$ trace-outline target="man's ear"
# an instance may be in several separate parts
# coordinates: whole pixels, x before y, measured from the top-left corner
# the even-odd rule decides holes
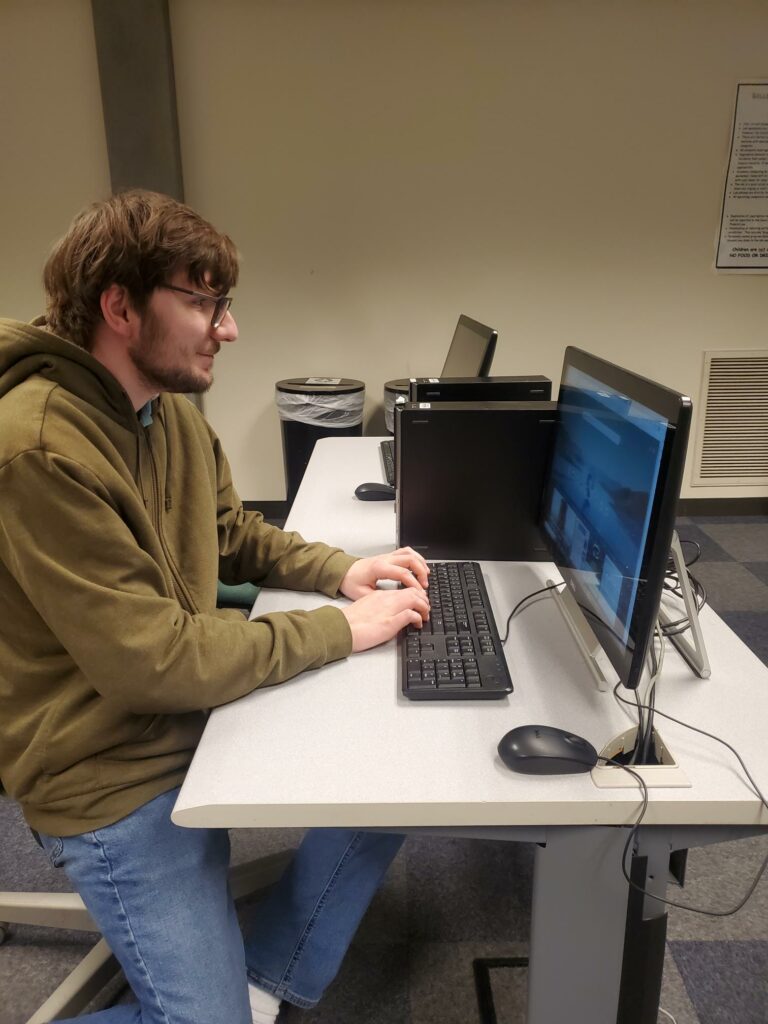
[[[131,302],[129,295],[125,287],[117,284],[112,284],[100,295],[100,304],[102,315],[107,326],[116,333],[125,337],[133,336],[140,325],[141,319]]]

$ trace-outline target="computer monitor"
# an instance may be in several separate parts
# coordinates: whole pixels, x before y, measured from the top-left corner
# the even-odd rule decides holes
[[[569,347],[565,354],[551,462],[543,490],[542,533],[577,608],[585,618],[623,685],[632,689],[638,687],[654,631],[670,550],[691,418],[691,399],[577,348]]]
[[[440,377],[485,377],[489,375],[498,335],[496,331],[462,314],[459,318]]]

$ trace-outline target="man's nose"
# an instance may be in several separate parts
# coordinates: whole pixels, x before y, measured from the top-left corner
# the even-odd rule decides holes
[[[238,337],[238,330],[236,322],[229,309],[225,314],[223,319],[220,325],[212,331],[214,337],[219,341],[232,342],[236,341]]]

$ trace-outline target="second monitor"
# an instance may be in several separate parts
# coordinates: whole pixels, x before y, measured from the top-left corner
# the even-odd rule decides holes
[[[442,371],[440,375],[454,377],[461,376],[484,377],[489,375],[498,336],[496,331],[463,314],[459,318]]]

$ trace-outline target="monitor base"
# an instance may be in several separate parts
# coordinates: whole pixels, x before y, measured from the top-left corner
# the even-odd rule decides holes
[[[697,602],[690,583],[677,531],[674,531],[669,553],[680,583],[680,588],[686,615],[690,624],[691,640],[683,633],[672,633],[667,637],[677,649],[695,673],[702,678],[709,678],[711,674],[709,661],[699,620]],[[662,604],[659,610],[659,620],[662,626],[668,626],[679,618],[671,615],[663,606],[664,594],[662,594]]]
[[[546,583],[551,590],[551,595],[570,630],[597,689],[602,692],[609,692],[620,679],[580,609],[576,600],[567,588],[561,591],[553,589],[561,585],[547,578]]]

